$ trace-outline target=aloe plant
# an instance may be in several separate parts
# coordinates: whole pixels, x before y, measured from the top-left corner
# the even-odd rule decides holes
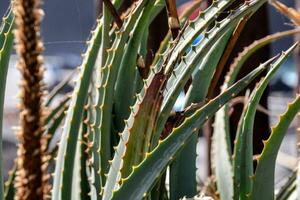
[[[17,163],[4,187],[2,170],[0,170],[0,199],[40,199],[50,197],[54,200],[83,199],[99,200],[120,199],[176,199],[197,196],[196,169],[196,154],[197,134],[207,120],[214,117],[215,121],[212,151],[213,170],[217,187],[216,195],[221,199],[274,199],[274,173],[276,156],[287,128],[300,108],[300,99],[298,95],[281,118],[277,126],[272,129],[272,133],[259,157],[257,167],[253,170],[252,147],[253,121],[260,97],[269,82],[283,62],[287,59],[297,45],[296,44],[280,55],[265,61],[245,77],[236,81],[237,74],[242,68],[245,61],[260,48],[280,38],[299,33],[299,29],[274,34],[255,42],[244,50],[232,64],[219,95],[213,99],[206,99],[211,82],[222,55],[226,53],[228,43],[240,21],[247,19],[264,4],[267,0],[251,0],[239,5],[220,21],[216,18],[235,2],[230,0],[216,0],[193,21],[188,20],[188,16],[200,3],[195,3],[183,18],[177,15],[175,1],[169,0],[140,0],[135,2],[122,17],[117,9],[123,1],[117,0],[113,1],[105,0],[103,4],[102,16],[97,19],[95,28],[92,32],[78,72],[73,92],[65,96],[57,106],[52,103],[60,91],[72,77],[65,80],[54,89],[43,103],[41,84],[42,76],[39,72],[35,87],[31,88],[21,84],[21,91],[29,92],[39,103],[24,105],[30,97],[23,94],[23,106],[20,112],[25,113],[32,106],[37,106],[37,112],[30,113],[32,118],[37,120],[37,137],[31,137],[32,142],[39,144],[39,154],[29,151],[17,158]],[[41,70],[41,42],[39,34],[40,16],[38,0],[16,0],[16,4],[8,12],[4,18],[0,34],[0,104],[0,126],[2,130],[3,106],[6,76],[13,38],[13,28],[16,33],[17,50],[26,82],[34,80],[34,74],[27,74],[28,70]],[[228,112],[230,106],[229,102],[243,90],[259,75],[269,68],[269,72],[260,81],[247,100],[237,133],[235,146],[232,151],[230,146]],[[170,32],[162,43],[151,65],[146,64],[148,29],[154,19],[163,9],[167,9]],[[183,110],[173,111],[174,103],[187,86]],[[277,197],[281,199],[291,194],[287,190],[295,191],[295,177],[284,188]],[[25,31],[37,30],[34,40],[40,45],[27,49],[24,55],[19,46],[30,46],[33,34]],[[51,182],[47,177],[45,159],[54,164],[55,168]],[[28,172],[21,159],[28,159],[27,164],[37,166],[36,174],[20,173]],[[38,184],[31,178],[39,176],[41,181],[38,187],[27,187],[19,182]],[[64,127],[58,144],[53,136],[58,133],[60,124]],[[21,61],[26,58],[38,60],[32,66]],[[30,147],[21,141],[19,152]],[[27,24],[26,17],[32,17],[35,25]],[[202,39],[196,44],[192,43],[200,34]],[[23,132],[23,137],[29,136],[34,132]],[[33,6],[24,15],[25,6]],[[40,162],[31,161],[33,154]],[[28,130],[23,122],[21,130]],[[2,167],[3,160],[1,150],[0,161]],[[48,184],[52,186],[52,191],[48,192]],[[43,138],[47,138],[49,143],[43,143]],[[168,182],[166,174],[170,170]],[[47,109],[46,115],[40,114]]]

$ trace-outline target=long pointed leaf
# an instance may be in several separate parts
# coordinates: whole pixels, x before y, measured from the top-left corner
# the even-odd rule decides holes
[[[300,109],[300,96],[298,95],[293,103],[288,105],[288,110],[282,115],[280,117],[278,124],[274,127],[272,129],[271,135],[268,140],[264,141],[264,148],[262,153],[259,157],[257,167],[253,179],[253,189],[250,195],[250,199],[256,200],[261,199],[270,200],[274,199],[274,186],[275,168],[276,158],[278,153],[284,137],[290,124]]]
[[[101,68],[101,72],[97,70],[97,74],[101,74],[101,77],[99,77],[98,97],[96,105],[97,110],[95,123],[94,125],[95,135],[100,135],[100,147],[98,150],[101,155],[101,176],[104,178],[109,169],[109,161],[112,155],[111,149],[111,135],[112,113],[113,99],[115,84],[117,77],[118,67],[121,61],[121,56],[124,51],[124,47],[128,39],[130,32],[137,22],[137,20],[144,6],[147,2],[147,0],[142,0],[138,2],[135,2],[134,7],[130,13],[129,17],[125,18],[122,28],[117,32],[115,40],[110,49],[108,49],[108,56],[106,60],[105,66]]]
[[[147,4],[139,21],[135,28],[126,48],[125,54],[123,56],[117,79],[115,95],[115,104],[114,109],[115,107],[116,118],[115,120],[117,131],[121,132],[125,126],[124,120],[128,118],[130,113],[130,106],[134,103],[135,85],[135,77],[137,70],[136,64],[138,48],[140,46],[142,39],[145,39],[147,42],[147,38],[143,38],[144,34],[145,31],[149,31],[147,29],[151,21],[148,20],[150,16],[152,17],[157,15],[161,10],[163,8],[163,4],[156,3],[157,6],[153,7],[152,4]],[[155,13],[151,12],[153,10],[157,11]]]
[[[172,133],[153,150],[140,165],[135,167],[131,175],[127,179],[123,180],[123,183],[120,189],[114,192],[112,200],[121,199],[128,199],[135,200],[140,199],[144,196],[146,196],[148,191],[154,183],[156,179],[158,179],[165,170],[168,164],[173,161],[176,155],[184,146],[195,132],[197,132],[206,120],[213,116],[213,114],[229,100],[243,89],[261,72],[265,69],[265,65],[262,65],[249,74],[244,78],[239,81],[233,86],[198,110],[191,116],[187,118],[179,127],[174,129]]]
[[[196,196],[196,147],[198,139],[197,134],[194,134],[193,138],[191,138],[190,142],[182,151],[178,157],[170,167],[170,193],[171,199],[178,199],[184,196],[191,197]],[[203,101],[206,96],[214,71],[225,48],[228,40],[232,33],[232,31],[229,31],[223,35],[210,50],[204,60],[194,72],[193,75],[193,79],[185,100],[185,107],[187,107],[192,103],[199,103]]]
[[[61,140],[56,164],[55,169],[54,186],[53,184],[52,199],[55,200],[59,200],[61,199],[66,200],[71,199],[70,192],[71,194],[72,181],[72,177],[74,166],[74,162],[76,147],[79,131],[80,126],[83,116],[84,105],[87,97],[89,85],[99,48],[99,40],[101,40],[101,27],[99,23],[93,35],[92,36],[90,45],[87,51],[87,54],[81,66],[81,70],[72,96],[71,102],[69,107]]]
[[[2,148],[3,122],[3,115],[5,91],[7,74],[9,61],[11,53],[13,42],[13,35],[12,31],[13,27],[13,21],[14,19],[13,14],[10,10],[7,15],[4,19],[4,23],[2,27],[1,28],[0,37],[1,41],[3,39],[0,44],[0,97],[0,199],[3,199],[4,188],[3,185],[3,171],[2,166],[3,168]]]
[[[227,191],[237,187],[238,186],[233,187],[231,185],[233,177],[231,158],[229,131],[229,117],[227,114],[230,106],[226,105],[216,113],[216,119],[214,127],[215,132],[213,136],[212,145],[213,150],[212,155],[212,159],[214,167],[216,178],[218,190],[222,199],[230,199],[231,193]],[[240,70],[247,59],[255,52],[259,49],[270,43],[274,41],[290,35],[298,33],[300,30],[296,28],[295,30],[291,30],[277,33],[267,36],[253,43],[249,46],[244,49],[235,60],[231,66],[228,74],[222,87],[222,91],[226,90],[230,86],[232,85],[236,78]],[[223,140],[228,141],[225,144]],[[225,147],[228,151],[224,151]],[[221,145],[218,143],[224,143]],[[231,177],[231,179],[228,178]]]
[[[154,146],[156,145],[163,128],[168,116],[171,111],[178,96],[182,90],[185,84],[188,80],[195,68],[203,59],[211,47],[223,34],[236,26],[240,19],[249,14],[256,11],[259,7],[263,5],[264,0],[257,1],[255,0],[242,6],[235,10],[233,14],[229,16],[220,22],[216,22],[216,26],[208,32],[204,33],[204,38],[200,41],[198,45],[192,47],[192,49],[188,55],[182,58],[182,60],[178,66],[173,73],[174,76],[177,76],[177,81],[171,85],[170,89],[166,90],[164,99],[158,121],[157,127],[154,134],[154,138],[152,144]],[[170,64],[171,60],[167,63]]]
[[[253,142],[252,140],[254,120],[255,115],[257,106],[262,95],[269,82],[281,65],[287,58],[291,53],[296,46],[294,45],[280,56],[276,61],[271,69],[266,76],[260,83],[252,94],[249,101],[242,123],[241,127],[241,131],[236,144],[234,153],[235,157],[234,162],[235,181],[237,185],[240,185],[240,199],[248,199],[253,186],[253,182],[252,178],[253,174]],[[240,171],[240,174],[237,172]]]

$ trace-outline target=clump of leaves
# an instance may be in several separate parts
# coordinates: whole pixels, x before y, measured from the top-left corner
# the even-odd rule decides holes
[[[25,82],[33,84],[34,88],[22,83],[23,101],[37,102],[33,105],[24,103],[20,113],[33,115],[31,119],[36,120],[35,132],[27,129],[24,123],[21,127],[22,137],[33,135],[31,143],[39,144],[38,153],[27,151],[18,158],[18,163],[27,158],[28,166],[35,165],[39,170],[32,172],[34,177],[43,177],[45,172],[42,162],[42,157],[50,156],[52,161],[55,156],[55,166],[51,193],[41,188],[47,179],[43,179],[34,189],[18,182],[28,180],[38,184],[27,171],[21,181],[20,171],[26,170],[26,166],[18,164],[17,170],[12,173],[5,187],[1,186],[0,199],[12,199],[21,195],[19,191],[40,195],[39,199],[48,195],[54,200],[83,199],[178,199],[185,196],[192,197],[198,193],[196,179],[196,154],[197,134],[207,120],[215,116],[215,124],[213,140],[213,169],[216,180],[216,195],[223,199],[274,199],[274,172],[276,155],[287,128],[300,108],[300,99],[298,95],[280,119],[278,125],[274,127],[254,170],[253,165],[252,139],[254,118],[261,95],[279,67],[293,51],[296,45],[279,55],[264,62],[241,80],[236,81],[237,74],[247,59],[261,47],[283,37],[300,32],[298,29],[272,35],[255,42],[241,53],[232,65],[219,95],[206,102],[206,98],[219,62],[238,34],[239,27],[267,1],[263,0],[251,0],[239,5],[219,22],[216,17],[225,11],[235,1],[227,0],[216,0],[193,21],[188,20],[188,16],[200,3],[195,3],[184,16],[177,16],[175,0],[135,1],[123,17],[119,16],[117,9],[121,4],[121,0],[103,1],[103,15],[97,20],[95,29],[87,43],[87,50],[83,57],[72,94],[63,98],[60,104],[53,106],[53,100],[68,81],[62,83],[50,93],[47,101],[42,102],[41,50],[39,30],[40,17],[37,0],[18,0],[24,4],[22,8],[15,8],[16,18],[15,27],[13,14],[10,10],[4,19],[0,34],[0,69],[6,73],[0,73],[1,88],[0,92],[1,114],[3,118],[3,104],[6,75],[13,37],[12,30],[16,27],[16,41]],[[229,102],[243,90],[260,74],[269,68],[269,72],[263,77],[247,100],[237,133],[236,143],[232,151],[229,145],[228,118]],[[151,65],[145,63],[150,24],[165,6],[167,10],[170,32],[162,43]],[[63,130],[57,148],[41,142],[43,137],[49,138],[50,144],[56,144],[54,134],[59,134],[59,125],[63,123]],[[186,92],[183,110],[172,112],[176,100],[182,92]],[[19,152],[30,147],[21,141]],[[50,110],[44,120],[43,115],[44,105]],[[169,181],[166,181],[166,172],[170,168]],[[26,17],[32,17],[35,23],[29,23]],[[39,163],[34,163],[33,156],[38,156]],[[27,6],[31,6],[26,11],[25,17],[23,9]],[[23,199],[30,199],[29,195],[23,195]],[[201,37],[200,41],[194,44],[194,40]],[[36,108],[34,112],[28,112],[32,107]],[[27,50],[22,53],[21,49],[27,46]],[[34,62],[23,62],[24,58]],[[3,178],[0,172],[1,184]],[[165,182],[169,183],[168,190]],[[14,185],[18,186],[15,192]]]

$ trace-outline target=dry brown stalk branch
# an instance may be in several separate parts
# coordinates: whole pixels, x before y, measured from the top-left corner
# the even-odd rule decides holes
[[[112,15],[115,22],[119,29],[120,28],[121,28],[123,24],[123,22],[118,13],[116,9],[110,0],[103,0],[103,1],[105,5],[109,11],[111,15]]]
[[[178,36],[180,29],[180,23],[179,18],[177,12],[176,1],[174,0],[166,0],[166,5],[168,16],[168,21],[169,27],[171,31],[173,40]]]
[[[245,26],[248,19],[248,17],[246,17],[241,20],[236,29],[231,37],[225,50],[224,53],[221,58],[214,74],[211,84],[209,88],[207,97],[208,99],[212,99],[214,97],[215,89],[219,80],[219,79],[228,60],[228,59],[232,52],[241,33]]]

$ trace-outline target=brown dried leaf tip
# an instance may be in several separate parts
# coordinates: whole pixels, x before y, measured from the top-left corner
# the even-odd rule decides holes
[[[38,0],[14,0],[14,11],[16,19],[16,27],[15,34],[16,44],[15,48],[19,58],[18,65],[22,78],[20,85],[20,129],[17,134],[19,142],[17,156],[18,156],[17,163],[18,168],[15,182],[16,190],[16,200],[37,200],[46,199],[49,192],[47,169],[47,158],[45,155],[45,151],[47,140],[43,135],[44,130],[43,125],[44,117],[42,100],[43,98],[43,74],[44,70],[42,53],[44,48],[41,39],[40,28],[43,12],[40,7],[42,3]]]

